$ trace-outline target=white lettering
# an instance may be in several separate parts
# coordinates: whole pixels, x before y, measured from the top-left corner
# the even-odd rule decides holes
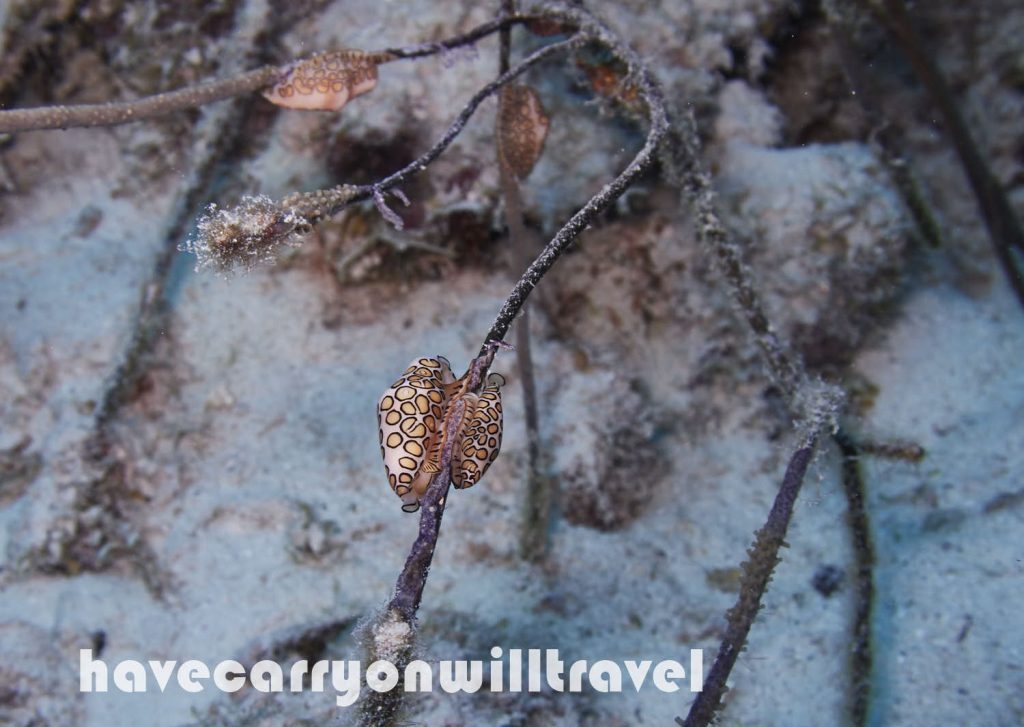
[[[95,692],[106,692],[108,688],[108,672],[106,664],[100,660],[92,660],[92,649],[80,649],[80,692],[93,692],[95,682]]]
[[[645,660],[638,663],[628,659],[625,663],[627,671],[637,692],[639,692],[645,680],[652,663],[650,660]]]
[[[113,678],[115,686],[123,692],[133,693],[134,692],[146,692],[146,673],[142,664],[135,660],[126,660],[117,664],[114,669]]]
[[[245,685],[245,671],[243,665],[235,660],[226,660],[217,664],[213,673],[213,678],[215,686],[222,691],[226,693],[233,693],[238,691]]]
[[[181,665],[178,671],[177,679],[180,687],[185,691],[191,693],[197,693],[203,691],[204,687],[195,680],[198,679],[208,679],[210,676],[209,668],[203,662],[196,660],[188,660]]]
[[[617,663],[609,660],[599,660],[592,665],[589,672],[589,680],[594,689],[600,692],[621,692],[621,671]]]
[[[677,692],[680,688],[678,684],[673,683],[667,680],[674,679],[685,679],[685,668],[679,662],[672,660],[666,660],[658,663],[655,667],[653,675],[653,682],[658,689],[664,692],[671,693]]]
[[[476,693],[482,686],[482,661],[475,660],[468,663],[464,660],[457,661],[441,661],[439,667],[439,677],[441,689],[448,693],[455,693],[462,691],[469,693]]]

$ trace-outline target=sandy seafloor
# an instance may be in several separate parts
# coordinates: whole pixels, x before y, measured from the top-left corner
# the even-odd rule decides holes
[[[461,374],[517,276],[503,233],[493,147],[494,105],[485,103],[460,141],[410,189],[406,231],[394,231],[369,205],[345,214],[270,265],[224,278],[177,250],[206,204],[348,181],[344,174],[389,171],[438,137],[462,101],[494,73],[496,43],[490,38],[470,53],[382,68],[380,87],[335,116],[274,110],[260,99],[156,123],[18,134],[0,148],[0,602],[0,723],[22,725],[344,724],[350,716],[326,693],[228,696],[215,692],[78,693],[78,650],[102,647],[103,661],[152,660],[363,659],[357,633],[387,602],[417,527],[387,485],[378,449],[374,406],[383,391],[416,356],[443,354]],[[948,144],[906,71],[884,88],[944,237],[938,249],[923,244],[873,145],[843,121],[849,104],[798,71],[814,51],[781,43],[818,27],[783,2],[692,2],[602,6],[609,23],[644,54],[676,103],[697,109],[726,222],[740,239],[778,330],[852,395],[844,425],[866,441],[915,443],[927,452],[920,462],[865,455],[862,466],[876,552],[871,725],[1012,725],[1024,722],[1024,313],[999,269]],[[531,325],[546,466],[561,491],[544,564],[527,564],[518,555],[526,455],[520,380],[514,353],[500,352],[493,368],[507,377],[503,452],[479,486],[452,494],[419,617],[422,659],[488,659],[491,648],[557,648],[565,659],[679,659],[701,647],[710,666],[752,534],[763,522],[796,437],[675,191],[652,175],[589,231],[538,290]],[[23,64],[0,85],[11,106],[126,98],[326,47],[374,48],[435,38],[488,19],[473,3],[326,2],[290,5],[211,3],[195,21],[153,3],[42,3],[38,23],[19,14],[27,3],[5,5],[3,58]],[[747,647],[734,670],[722,725],[846,725],[854,562],[836,447],[827,443],[812,464],[778,568]],[[593,92],[585,67],[553,64],[530,76],[553,118],[545,155],[523,186],[528,226],[545,240],[639,148],[641,129]],[[968,116],[1020,216],[1024,209],[1019,86],[1021,9],[995,3],[967,19],[942,2],[925,18]],[[404,724],[668,725],[688,708],[690,694],[627,688],[622,694],[426,694],[410,698]],[[151,339],[131,358],[140,311],[154,311]],[[837,591],[826,597],[811,581],[825,565],[840,573]],[[126,362],[137,375],[98,420]],[[362,244],[367,248],[339,279],[331,269]],[[813,110],[791,99],[818,93]],[[101,429],[108,447],[89,449]]]

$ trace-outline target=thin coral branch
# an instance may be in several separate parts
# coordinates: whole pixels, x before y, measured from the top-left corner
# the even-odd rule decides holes
[[[54,106],[0,111],[0,133],[6,133],[30,130],[119,125],[161,117],[169,114],[256,91],[269,85],[282,74],[281,67],[265,66],[236,76],[146,97],[138,100],[73,106]]]
[[[693,703],[685,721],[677,717],[677,722],[689,726],[709,724],[720,707],[728,677],[746,641],[775,566],[803,479],[817,442],[825,431],[832,430],[843,400],[842,392],[834,387],[810,381],[801,359],[784,345],[772,327],[735,242],[730,239],[715,209],[715,196],[710,177],[700,157],[700,142],[693,113],[685,113],[681,122],[673,124],[663,163],[665,170],[690,198],[696,212],[696,234],[704,250],[715,259],[749,328],[753,334],[773,381],[784,395],[790,410],[801,430],[801,442],[793,454],[765,525],[757,534],[744,565],[739,600],[727,614],[728,626],[703,691]]]
[[[436,42],[430,42],[404,47],[384,49],[384,52],[393,55],[395,60],[404,59],[415,59],[445,52],[462,46],[471,45],[477,41],[499,30],[503,33],[514,25],[528,22],[541,17],[535,14],[506,13],[491,21],[482,24],[464,34],[458,35]]]
[[[526,486],[520,540],[520,551],[523,558],[535,562],[543,560],[547,552],[548,532],[553,501],[552,480],[544,475],[541,465],[541,449],[537,395],[529,329],[529,308],[524,306],[517,321],[515,331],[516,354],[522,391],[527,442]],[[506,207],[514,259],[525,266],[530,260],[523,223],[518,185],[506,165],[501,164],[502,185],[505,191]]]
[[[815,448],[816,438],[811,437],[798,448],[792,456],[765,525],[756,535],[755,542],[748,550],[748,560],[743,564],[739,598],[733,608],[727,613],[728,625],[714,663],[705,681],[703,690],[692,704],[685,720],[677,717],[675,722],[686,727],[703,727],[709,725],[720,707],[729,675],[746,642],[747,636],[760,607],[762,597],[776,565],[780,560],[778,553],[784,542],[792,512]]]
[[[572,39],[541,49],[505,73],[476,95],[445,136],[454,138],[479,103],[539,60],[538,55],[547,55],[562,47],[579,43],[584,39],[597,40],[630,65],[637,73],[641,96],[647,103],[650,125],[645,144],[624,171],[585,204],[557,233],[523,275],[506,300],[485,339],[475,363],[481,378],[485,374],[495,350],[532,290],[570,244],[643,173],[654,164],[657,151],[668,130],[668,120],[660,90],[632,51],[587,13],[572,7],[564,12],[564,17],[581,30]],[[441,460],[441,471],[433,477],[421,502],[421,513],[418,535],[396,584],[395,593],[378,625],[400,623],[412,629],[427,579],[438,537],[450,486],[450,452],[444,451]],[[393,724],[402,704],[392,690],[388,695],[370,694],[359,713],[364,724]],[[403,180],[401,172],[388,178],[396,185]],[[371,647],[374,657],[380,658],[381,648]],[[409,655],[408,647],[397,656]],[[407,169],[415,170],[419,164],[415,163]],[[386,187],[386,181],[374,186]]]
[[[433,477],[425,495],[421,500],[422,509],[417,537],[413,544],[404,566],[396,582],[395,592],[388,608],[397,610],[408,622],[412,623],[420,604],[439,533],[451,482],[450,459],[437,475]]]
[[[529,309],[524,309],[516,328],[516,353],[523,394],[524,414],[527,436],[527,470],[520,543],[520,552],[524,559],[535,562],[543,561],[548,549],[548,534],[554,497],[553,480],[543,473],[539,427],[538,405],[529,331]]]
[[[551,480],[545,477],[541,469],[541,453],[537,396],[530,337],[529,308],[524,306],[515,330],[516,355],[522,390],[527,443],[526,487],[520,536],[520,553],[525,560],[536,562],[542,560],[546,554],[552,501]],[[497,155],[500,183],[505,203],[505,214],[509,229],[509,241],[516,268],[524,268],[530,263],[530,252],[523,217],[521,195],[518,182],[502,152],[501,137],[502,108],[508,97],[503,93],[499,98],[499,110],[496,126]],[[499,73],[506,73],[510,66],[511,42],[511,26],[505,26],[499,33]],[[502,12],[509,17],[515,12],[515,0],[502,0]]]
[[[696,234],[703,248],[716,260],[720,271],[729,285],[742,314],[753,334],[775,384],[782,390],[793,413],[800,419],[804,405],[797,402],[807,379],[802,363],[783,344],[773,329],[744,263],[738,246],[729,236],[715,209],[715,196],[710,177],[700,158],[700,141],[692,113],[685,113],[680,122],[673,126],[673,136],[666,159],[669,174],[677,176],[676,182],[682,186],[696,208]]]
[[[460,134],[481,103],[534,66],[558,54],[579,46],[584,40],[581,35],[574,35],[568,39],[548,45],[534,52],[493,81],[481,88],[466,104],[450,125],[443,136],[428,150],[411,163],[387,177],[375,183],[352,187],[353,192],[350,198],[326,210],[325,215],[331,215],[348,205],[372,198],[375,190],[386,191],[403,184],[423,171],[443,153]]]
[[[509,70],[510,64],[511,40],[511,24],[504,24],[499,31],[499,74],[503,74]],[[507,18],[513,17],[515,13],[515,0],[502,0],[501,5],[501,9],[502,17]]]
[[[696,199],[698,219],[698,235],[715,256],[760,347],[767,366],[776,384],[783,392],[802,432],[802,441],[792,456],[781,486],[764,527],[757,532],[754,543],[748,550],[748,560],[744,563],[740,595],[735,606],[727,613],[728,627],[702,692],[694,702],[685,720],[677,718],[678,723],[691,727],[708,725],[721,705],[728,677],[746,641],[773,572],[806,470],[821,434],[832,427],[843,398],[840,390],[824,384],[811,384],[799,359],[785,348],[772,329],[734,243],[729,241],[714,209],[714,199],[709,179],[697,161],[695,128],[691,117],[687,125],[689,139],[682,140],[693,155],[688,162],[684,185]]]
[[[864,1],[907,58],[914,72],[940,113],[969,181],[991,239],[998,260],[1020,303],[1024,306],[1024,268],[1018,258],[1024,253],[1024,229],[1015,214],[1008,198],[981,153],[959,108],[958,103],[934,60],[928,53],[912,22],[903,0]]]
[[[650,127],[643,147],[623,171],[585,204],[557,233],[521,277],[502,306],[485,340],[500,340],[505,336],[529,295],[546,273],[562,254],[596,218],[616,200],[644,173],[653,166],[658,151],[669,131],[669,123],[661,91],[638,56],[593,16],[581,9],[573,7],[560,8],[551,15],[579,28],[579,36],[595,40],[624,62],[635,76],[640,96],[647,109]]]
[[[601,212],[611,206],[633,181],[652,164],[658,144],[665,138],[668,122],[660,94],[653,82],[642,73],[644,98],[649,99],[652,124],[643,147],[626,169],[609,183],[563,226],[537,259],[527,269],[506,300],[493,327],[487,334],[476,361],[485,360],[487,367],[496,347],[495,342],[501,340],[530,292],[565,250]],[[412,621],[420,602],[435,544],[451,477],[446,468],[447,463],[442,456],[440,472],[434,476],[421,503],[423,507],[420,519],[420,534],[400,575],[391,606]],[[523,71],[528,59],[486,86],[493,92]],[[471,102],[464,113],[467,117],[479,102]],[[549,46],[529,56],[535,58],[544,51],[549,51],[557,46]],[[462,127],[463,123],[453,125],[453,129]],[[616,41],[614,49],[620,48]]]
[[[372,197],[375,205],[378,211],[384,219],[392,225],[395,229],[400,231],[404,229],[404,220],[388,206],[382,190],[378,186],[372,189]]]
[[[834,437],[842,455],[842,481],[847,500],[848,519],[856,562],[855,610],[850,653],[850,684],[849,705],[852,724],[858,727],[868,724],[871,678],[873,658],[871,628],[874,599],[874,583],[873,576],[875,557],[869,518],[867,513],[865,484],[860,466],[861,447],[846,431],[838,430]]]
[[[119,125],[157,118],[173,113],[260,90],[271,85],[285,73],[287,66],[266,66],[234,76],[130,101],[68,106],[63,105],[0,111],[0,134],[31,130]],[[436,42],[388,49],[374,55],[380,58],[382,63],[404,59],[413,59],[443,53],[462,46],[468,45],[511,25],[526,22],[537,17],[528,15],[508,15],[481,25],[466,33]]]
[[[440,527],[451,484],[451,471],[455,442],[448,438],[442,448],[438,473],[431,478],[426,493],[420,500],[421,510],[418,534],[396,583],[394,594],[372,635],[371,660],[386,659],[394,663],[402,673],[412,651],[415,619],[423,594],[440,531]],[[388,725],[393,723],[401,707],[401,692],[396,690],[385,692],[372,692],[361,705],[359,712],[361,723],[365,725]],[[489,342],[484,352],[471,363],[469,391],[478,391],[484,383],[487,371],[501,342]],[[457,430],[466,410],[466,401],[459,398],[445,414],[444,432]],[[401,648],[395,648],[395,632],[401,633]]]

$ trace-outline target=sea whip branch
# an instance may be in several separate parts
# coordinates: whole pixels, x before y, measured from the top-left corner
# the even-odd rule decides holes
[[[0,111],[0,134],[31,130],[120,125],[155,118],[263,89],[273,84],[285,72],[285,66],[265,66],[239,75],[129,101],[67,106],[62,105]],[[405,59],[415,59],[446,52],[455,48],[471,44],[506,27],[532,20],[538,16],[515,14],[503,16],[475,28],[466,33],[436,42],[386,49],[380,54],[393,56],[387,62]]]
[[[573,241],[643,173],[655,162],[657,150],[667,131],[667,118],[660,92],[642,69],[638,69],[642,96],[648,104],[652,123],[643,147],[623,171],[585,204],[557,233],[524,273],[505,301],[481,348],[478,359],[493,354],[493,341],[501,341],[531,291]],[[420,602],[450,483],[450,473],[443,470],[433,477],[422,502],[420,533],[396,587],[396,595],[391,604],[411,620]],[[530,58],[563,44],[580,42],[582,38],[603,39],[603,33],[594,32],[597,23],[591,17],[573,14],[573,19],[581,21],[579,35],[573,40],[547,47],[533,54]],[[526,69],[516,70],[530,62],[528,58],[487,86],[493,92]],[[617,44],[610,50],[619,51],[621,47]]]
[[[585,10],[560,7],[554,15],[579,28],[575,40],[597,41],[626,64],[648,113],[650,126],[644,146],[624,170],[584,205],[556,234],[517,282],[498,314],[480,350],[484,356],[491,341],[503,338],[531,292],[568,246],[644,172],[651,167],[659,150],[667,141],[669,173],[674,173],[695,204],[698,218],[698,237],[719,264],[762,351],[770,371],[804,429],[800,446],[795,450],[765,526],[758,533],[746,564],[739,603],[729,612],[730,625],[702,694],[692,706],[686,725],[707,725],[720,705],[726,681],[746,639],[775,566],[799,491],[821,433],[831,426],[843,398],[836,388],[810,384],[799,358],[791,354],[774,333],[735,246],[731,243],[716,213],[710,180],[699,158],[699,142],[691,116],[679,129],[671,125],[661,92],[636,54]],[[450,471],[444,470],[432,480],[424,499],[419,534],[399,579],[391,605],[375,632],[375,656],[387,652],[378,637],[394,633],[396,625],[404,626],[408,635],[397,655],[406,657],[411,651],[413,621],[425,585],[450,484]],[[400,706],[399,699],[372,695],[363,710],[363,720],[394,719]],[[385,646],[394,647],[394,641],[385,639]]]
[[[538,61],[538,55],[566,45],[577,45],[588,39],[600,43],[626,63],[634,74],[640,95],[647,106],[650,126],[644,145],[623,171],[585,204],[558,232],[524,273],[505,301],[474,362],[484,374],[495,351],[495,343],[502,339],[532,290],[572,242],[640,176],[652,166],[668,131],[668,118],[660,91],[637,56],[589,13],[573,8],[553,13],[579,29],[570,40],[541,49],[488,85],[477,94],[450,129],[445,139],[456,136],[479,102]],[[391,657],[399,667],[411,654],[415,617],[423,594],[438,537],[451,482],[449,461],[442,453],[441,470],[432,479],[422,500],[418,535],[397,581],[394,595],[386,611],[373,630],[370,647],[373,658]],[[360,710],[363,724],[391,724],[401,708],[400,686],[390,692],[371,694]],[[415,162],[406,169],[415,169],[421,165]],[[404,173],[400,172],[387,179],[392,180]]]
[[[735,605],[727,614],[728,625],[714,663],[705,681],[704,688],[694,701],[685,720],[676,717],[677,723],[686,727],[702,727],[709,725],[719,707],[726,688],[726,681],[746,641],[772,573],[779,560],[778,552],[783,545],[788,526],[799,490],[815,449],[816,437],[805,441],[792,455],[781,485],[764,527],[757,532],[754,544],[748,550],[748,560],[742,565],[741,592]]]
[[[856,568],[855,572],[853,642],[850,649],[850,672],[849,705],[851,723],[856,727],[868,725],[871,699],[871,676],[873,659],[872,620],[874,608],[874,574],[875,556],[867,505],[867,495],[860,460],[862,453],[869,451],[845,431],[838,430],[834,438],[842,456],[842,481],[847,500],[847,516],[854,552]]]
[[[119,125],[161,117],[179,111],[197,107],[236,96],[253,92],[270,85],[282,74],[282,68],[275,66],[263,67],[232,77],[129,101],[67,106],[62,105],[0,111],[0,133],[6,133],[32,130]]]
[[[744,564],[739,597],[727,616],[728,626],[702,691],[693,703],[685,720],[677,718],[678,723],[687,727],[703,727],[710,724],[721,703],[728,677],[745,643],[772,575],[805,474],[820,437],[835,426],[835,418],[842,405],[843,395],[838,388],[810,381],[800,357],[786,347],[773,329],[744,263],[739,248],[729,237],[716,211],[714,190],[699,155],[700,143],[692,114],[685,114],[682,123],[674,124],[664,163],[695,207],[697,237],[707,253],[713,257],[757,343],[772,379],[781,391],[801,431],[801,442],[793,454],[764,527],[757,532]]]

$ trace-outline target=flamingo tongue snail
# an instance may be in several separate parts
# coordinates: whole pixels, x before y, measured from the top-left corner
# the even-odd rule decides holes
[[[288,66],[273,87],[263,92],[264,97],[276,105],[291,109],[339,111],[349,100],[375,89],[378,77],[377,65],[393,58],[389,53],[369,53],[353,49],[347,49],[320,53]]]
[[[378,406],[379,441],[389,484],[403,502],[402,509],[407,512],[416,512],[433,475],[440,471],[443,461],[451,462],[452,484],[458,489],[465,489],[478,483],[499,453],[503,425],[500,387],[506,382],[499,373],[482,378],[493,359],[497,345],[490,345],[484,355],[474,360],[464,375],[456,380],[447,359],[441,356],[415,359],[381,397]]]

